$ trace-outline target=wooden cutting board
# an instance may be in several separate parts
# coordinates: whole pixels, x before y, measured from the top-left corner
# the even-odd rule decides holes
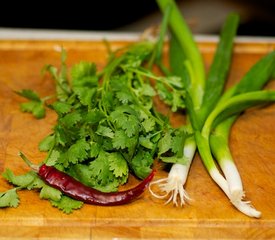
[[[230,141],[232,152],[242,178],[247,197],[262,214],[262,219],[251,219],[238,212],[230,203],[224,194],[209,177],[198,155],[194,158],[186,188],[193,200],[190,204],[180,208],[169,205],[164,206],[162,202],[151,197],[148,191],[136,201],[128,205],[115,207],[103,207],[86,205],[79,211],[67,215],[52,207],[48,201],[39,199],[39,193],[32,191],[23,191],[19,192],[21,203],[18,208],[0,209],[0,239],[73,239],[138,238],[149,239],[168,238],[247,239],[270,239],[275,238],[275,104],[262,108],[257,108],[248,111],[239,118],[232,130]],[[48,63],[60,66],[60,50],[62,45],[68,52],[68,67],[80,60],[86,60],[96,62],[100,69],[105,64],[107,56],[105,45],[101,42],[57,41],[0,41],[0,173],[6,168],[12,169],[17,174],[25,173],[29,169],[17,155],[19,150],[24,152],[31,159],[40,163],[46,156],[38,151],[38,143],[44,136],[50,132],[56,118],[54,114],[50,111],[45,119],[37,120],[28,114],[24,114],[19,111],[19,105],[23,100],[12,91],[28,88],[38,91],[43,97],[54,91],[54,85],[49,76],[41,76],[40,71],[43,66]],[[275,48],[275,42],[238,42],[235,47],[232,67],[229,76],[228,86],[235,82],[239,81],[246,71],[261,57]],[[206,69],[211,62],[216,45],[214,42],[200,42],[199,46],[205,60]],[[0,192],[12,188],[1,176],[0,181]],[[172,117],[172,121],[177,125],[182,123],[183,115],[177,114]],[[127,42],[112,42],[111,47],[115,49],[129,43]],[[167,176],[166,172],[159,170],[155,178]],[[137,180],[131,177],[127,186],[137,184]],[[271,82],[267,88],[275,88],[275,83]]]

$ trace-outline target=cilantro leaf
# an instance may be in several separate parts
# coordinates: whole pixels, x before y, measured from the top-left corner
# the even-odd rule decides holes
[[[183,130],[178,130],[175,132],[175,136],[172,138],[171,149],[173,153],[175,153],[178,158],[180,158],[184,155],[183,154],[184,143],[187,135],[186,134]]]
[[[34,179],[27,187],[28,190],[35,189],[40,189],[44,187],[46,185],[44,181],[39,177],[38,177],[36,173],[32,172],[29,172],[33,175]]]
[[[39,144],[39,150],[42,151],[48,151],[54,146],[55,142],[55,136],[51,134],[52,135],[49,135],[42,140]]]
[[[6,170],[2,175],[4,178],[14,185],[21,188],[33,189],[34,188],[42,188],[40,194],[40,198],[51,199],[56,200],[61,197],[61,192],[45,184],[35,173],[31,171],[23,175],[16,176],[10,169],[6,169]],[[4,193],[0,194],[0,204],[1,206],[1,200],[4,207],[5,203],[5,202],[12,205],[9,206],[17,206],[19,202],[18,197],[16,192],[16,188],[13,189],[8,191]]]
[[[66,101],[68,98],[71,92],[71,90],[67,79],[66,74],[67,69],[65,63],[65,52],[63,49],[61,56],[61,60],[62,60],[60,73],[58,73],[58,69],[50,64],[45,65],[43,69],[42,68],[42,73],[48,72],[56,82],[56,92],[58,100],[62,101]]]
[[[28,89],[24,89],[20,91],[15,92],[19,95],[29,100],[33,101],[40,102],[41,100],[39,96],[35,91]]]
[[[72,108],[72,105],[70,103],[66,102],[57,101],[53,103],[52,106],[53,108],[56,112],[57,113],[60,115],[65,114],[70,112]]]
[[[132,115],[129,115],[127,118],[126,124],[121,127],[125,130],[126,135],[129,137],[131,137],[137,133],[138,133],[139,127],[139,121],[136,116]]]
[[[79,63],[74,65],[71,72],[73,89],[79,98],[80,102],[84,105],[86,105],[90,107],[92,107],[92,102],[97,91],[98,81],[98,79],[96,75],[96,65],[92,63],[88,62],[81,62]]]
[[[77,163],[85,160],[88,156],[88,152],[87,152],[90,148],[89,142],[88,144],[85,139],[81,139],[76,142],[76,143],[71,145],[66,153],[67,161],[71,163]]]
[[[173,99],[171,104],[172,106],[171,110],[174,112],[175,112],[179,109],[181,109],[185,108],[185,102],[181,93],[177,91],[176,90],[173,94]]]
[[[75,85],[79,85],[79,84],[83,85],[83,82],[85,82],[84,85],[87,82],[89,83],[90,81],[83,81],[84,78],[86,80],[85,77],[90,76],[95,76],[96,72],[96,66],[94,63],[86,62],[83,61],[77,64],[76,64],[72,67],[71,74],[73,80],[73,84]],[[82,80],[82,82],[80,81],[77,80]]]
[[[82,104],[90,107],[91,109],[93,105],[93,101],[95,97],[97,91],[96,88],[92,89],[91,89],[87,87],[80,87],[76,88],[76,86],[74,90],[77,95],[78,95],[79,99]]]
[[[23,175],[16,176],[10,169],[6,169],[4,173],[2,175],[5,179],[14,185],[20,187],[26,187],[31,184],[34,180],[35,178],[35,174],[34,176],[33,172],[29,172]]]
[[[4,192],[0,192],[0,207],[16,207],[18,206],[20,201],[17,193],[16,188],[14,188]]]
[[[147,96],[152,97],[156,95],[156,92],[153,87],[149,84],[144,83],[141,88],[141,91],[144,96]]]
[[[115,137],[114,136],[114,133],[111,128],[101,125],[99,125],[96,132],[98,135],[105,136],[111,138]]]
[[[114,179],[114,176],[111,170],[110,170],[108,158],[109,158],[109,154],[107,152],[101,151],[96,159],[91,162],[90,163],[89,169],[91,170],[91,176],[97,180],[97,181],[100,185],[104,185],[108,184],[109,181]]]
[[[62,195],[61,191],[58,190],[45,184],[41,190],[40,193],[40,198],[43,199],[50,199],[54,201],[58,201],[60,200]]]
[[[32,101],[24,103],[23,102],[20,106],[20,110],[23,112],[27,112],[31,113],[38,119],[44,118],[46,112],[42,102]]]
[[[95,184],[95,180],[92,176],[92,172],[88,165],[84,164],[74,164],[68,169],[67,170],[68,174],[84,184],[91,187],[94,187]]]
[[[171,133],[170,131],[166,131],[163,137],[159,140],[158,145],[158,154],[159,156],[164,153],[168,151],[171,147],[172,138]]]
[[[111,121],[117,125],[117,127],[122,127],[125,123],[127,121],[127,117],[120,109],[116,109],[118,110],[113,110],[115,111],[111,112],[110,117]]]
[[[116,131],[113,139],[112,140],[113,147],[117,149],[124,149],[128,146],[129,142],[128,141],[129,139],[123,130],[120,130]]]
[[[154,130],[154,128],[156,124],[155,120],[151,118],[148,118],[146,119],[141,123],[144,128],[146,133],[147,133]]]
[[[80,113],[76,111],[75,112],[71,112],[67,114],[59,120],[61,124],[68,128],[70,128],[74,126],[74,125],[82,120],[82,117]]]
[[[22,103],[20,105],[20,110],[23,112],[27,112],[31,113],[38,119],[45,117],[45,113],[46,111],[44,106],[44,102],[41,100],[39,96],[35,91],[27,89],[25,89],[23,90],[15,93],[29,100],[28,102]]]
[[[92,124],[92,125],[97,123],[99,122],[105,117],[103,113],[97,109],[92,109],[94,110],[89,111],[84,118],[84,121],[88,124]]]
[[[110,116],[112,121],[115,123],[118,128],[121,128],[126,131],[125,132],[128,137],[130,137],[134,135],[138,132],[139,128],[139,120],[136,116],[136,112],[132,109],[131,108],[127,109],[123,108],[118,108],[118,109],[112,112]],[[129,113],[123,111],[130,110]]]
[[[90,144],[90,148],[89,157],[93,158],[97,157],[101,149],[101,145],[99,143],[91,141]]]
[[[121,159],[114,159],[114,156],[110,157],[113,159],[109,162],[110,155],[111,154],[104,151],[101,151],[97,158],[91,162],[90,163],[89,169],[91,170],[91,178],[94,179],[93,186],[96,189],[100,191],[107,192],[113,192],[118,190],[118,186],[121,184],[125,183],[127,180],[128,175],[123,175],[126,174],[126,173],[123,168],[124,165]],[[111,168],[116,164],[121,167],[121,170],[118,170],[118,172],[116,172]],[[113,173],[120,175],[122,174],[122,176],[120,177],[116,177]],[[118,161],[120,160],[120,162],[116,162],[116,163],[113,161]]]
[[[157,80],[155,87],[156,86],[157,91],[160,98],[162,100],[167,104],[170,105],[172,105],[173,97],[173,95],[162,82],[158,82]]]
[[[151,171],[151,166],[153,163],[153,159],[150,153],[146,151],[142,150],[140,150],[130,162],[130,165],[134,172],[136,176],[142,179],[146,178],[150,173]]]
[[[53,166],[57,163],[60,156],[60,152],[58,150],[54,149],[50,152],[49,153],[49,154],[45,162],[48,166]]]
[[[53,206],[58,208],[58,209],[63,211],[64,213],[69,214],[73,212],[73,210],[79,209],[83,206],[83,202],[75,200],[69,197],[63,195],[60,200],[57,201],[53,200],[50,201],[52,205]]]
[[[116,152],[112,153],[110,153],[108,158],[109,162],[109,169],[114,172],[115,177],[122,177],[123,175],[127,176],[128,174],[128,168],[126,160],[123,157],[120,153]]]
[[[169,83],[174,87],[178,89],[184,89],[184,82],[181,77],[175,76],[167,76],[169,77],[165,77],[164,80],[165,81]]]
[[[139,142],[141,145],[142,146],[148,149],[153,149],[154,147],[154,143],[150,141],[152,140],[150,138],[152,137],[149,135],[145,136],[141,135],[139,138]]]
[[[178,163],[183,164],[183,165],[187,163],[187,159],[183,156],[182,157],[178,157],[174,155],[173,156],[167,157],[161,156],[160,158],[163,162],[168,163]]]
[[[122,104],[127,104],[131,102],[133,102],[133,98],[131,94],[129,94],[129,90],[127,89],[122,89],[116,93],[116,96]]]
[[[64,128],[63,128],[61,124],[57,124],[54,129],[55,133],[56,140],[56,144],[61,144],[59,145],[65,146],[67,142],[69,142],[70,139]]]

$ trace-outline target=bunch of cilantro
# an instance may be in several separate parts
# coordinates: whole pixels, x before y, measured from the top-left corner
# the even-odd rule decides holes
[[[145,41],[132,44],[118,51],[111,54],[108,63],[102,71],[98,72],[95,64],[90,62],[80,62],[73,65],[69,74],[66,64],[66,52],[62,49],[61,58],[61,66],[59,70],[51,65],[45,66],[44,71],[49,72],[54,80],[56,87],[56,100],[50,104],[46,102],[50,97],[40,98],[38,94],[31,90],[23,90],[17,93],[30,101],[21,104],[21,111],[32,113],[36,118],[43,118],[45,114],[45,107],[51,108],[58,116],[56,124],[52,129],[52,133],[44,138],[39,145],[39,150],[48,152],[44,163],[67,173],[84,184],[104,192],[111,192],[118,191],[119,186],[126,183],[130,172],[140,179],[144,179],[150,172],[155,158],[167,163],[184,163],[185,159],[182,150],[187,133],[184,128],[173,128],[167,117],[158,112],[154,104],[153,98],[158,97],[171,107],[173,111],[184,108],[184,88],[182,79],[174,76],[158,76],[151,71],[151,64],[154,60],[155,52],[159,47],[158,43]],[[16,176],[8,168],[3,175],[6,179],[16,187],[4,193],[0,193],[0,207],[12,206],[17,207],[19,199],[16,191],[20,189],[40,189],[40,198],[49,199],[53,205],[67,213],[82,206],[82,203],[65,196],[59,191],[43,183],[33,171],[21,176]]]

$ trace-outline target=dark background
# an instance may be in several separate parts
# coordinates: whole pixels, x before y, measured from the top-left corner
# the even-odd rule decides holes
[[[60,1],[42,1],[30,2],[26,1],[1,1],[0,24],[0,28],[20,28],[49,29],[82,30],[126,31],[140,31],[145,28],[159,23],[161,16],[154,0],[112,0],[68,1],[64,3]],[[227,13],[234,11],[240,13],[241,19],[238,35],[261,36],[275,36],[275,0],[179,0],[178,3],[193,32],[207,34],[217,34]]]

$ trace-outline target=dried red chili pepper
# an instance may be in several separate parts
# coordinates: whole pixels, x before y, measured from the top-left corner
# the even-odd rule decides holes
[[[42,179],[51,186],[59,190],[66,195],[70,196],[74,199],[82,201],[89,204],[107,206],[111,206],[120,205],[128,203],[137,198],[144,192],[149,183],[154,177],[155,170],[152,171],[147,178],[144,179],[140,184],[133,188],[128,190],[119,192],[111,193],[105,193],[89,187],[83,184],[72,177],[61,171],[51,166],[48,166],[44,164],[40,167],[37,166],[31,163],[24,154],[20,152],[19,154],[24,161],[35,171],[36,171],[41,178]]]
[[[38,175],[47,183],[51,186],[59,190],[74,199],[82,201],[89,204],[107,206],[112,206],[125,204],[135,199],[142,194],[152,179],[154,175],[154,170],[150,173],[148,177],[143,180],[140,184],[133,188],[128,190],[119,192],[111,193],[107,193],[101,192],[95,189],[88,187],[84,185],[80,182],[65,173],[60,171],[53,167],[44,164],[39,168]]]

